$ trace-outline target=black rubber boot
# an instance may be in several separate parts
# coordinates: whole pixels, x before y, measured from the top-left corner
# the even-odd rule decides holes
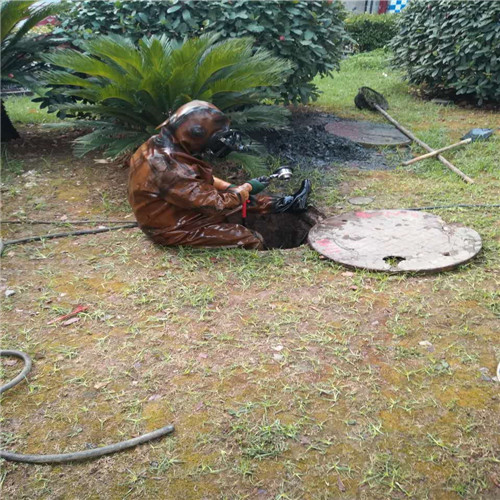
[[[284,212],[299,213],[303,212],[307,210],[307,202],[311,189],[311,183],[309,179],[305,179],[302,183],[300,188],[295,194],[291,195],[285,196],[277,200],[273,208],[273,213],[282,213]]]

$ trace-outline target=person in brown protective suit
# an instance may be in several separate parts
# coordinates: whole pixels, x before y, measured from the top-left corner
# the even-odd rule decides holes
[[[239,247],[264,250],[265,246],[261,235],[241,225],[227,222],[226,217],[240,210],[252,193],[249,211],[263,213],[305,210],[311,182],[305,180],[296,195],[281,197],[256,195],[267,186],[256,178],[237,187],[215,176],[209,164],[195,156],[207,150],[218,151],[240,149],[237,144],[238,135],[229,129],[229,120],[216,106],[203,101],[192,101],[182,106],[167,120],[159,126],[160,133],[152,137],[137,150],[130,160],[130,170],[128,188],[129,201],[141,230],[155,242],[162,245],[183,245],[197,247]]]

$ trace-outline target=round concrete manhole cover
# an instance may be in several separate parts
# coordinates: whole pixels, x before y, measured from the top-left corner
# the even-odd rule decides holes
[[[349,139],[359,144],[366,146],[391,146],[408,145],[412,141],[391,125],[364,121],[336,121],[325,124],[325,130],[331,134]]]
[[[380,271],[397,272],[437,272],[451,269],[472,259],[482,248],[481,238],[477,232],[469,228],[445,223],[440,217],[428,213],[404,210],[374,210],[351,212],[326,219],[313,227],[308,236],[308,241],[312,248],[333,261],[351,267]]]

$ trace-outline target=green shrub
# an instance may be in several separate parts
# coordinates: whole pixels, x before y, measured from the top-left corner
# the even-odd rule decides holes
[[[5,0],[0,4],[1,33],[1,71],[0,78],[3,83],[18,83],[36,89],[38,84],[34,76],[34,72],[40,65],[39,57],[41,53],[53,47],[56,42],[52,37],[47,35],[33,36],[32,32],[36,25],[46,17],[62,10],[62,5],[46,5],[35,0],[21,1]],[[1,119],[2,141],[6,141],[20,137],[8,115],[2,99],[1,104]]]
[[[288,59],[295,67],[295,71],[286,78],[280,88],[280,98],[285,102],[306,102],[317,97],[317,89],[311,82],[316,75],[330,75],[331,71],[338,68],[342,53],[345,36],[343,25],[345,10],[340,1],[258,1],[236,0],[231,1],[215,0],[210,1],[176,0],[150,1],[122,1],[106,2],[98,0],[86,0],[75,3],[68,16],[64,17],[58,32],[69,36],[74,43],[78,43],[78,37],[91,37],[95,34],[125,34],[136,41],[145,35],[164,34],[174,41],[199,36],[204,33],[217,33],[224,38],[245,37],[250,36],[255,39],[256,47],[268,50],[275,56]]]
[[[345,22],[345,28],[347,33],[354,40],[356,51],[365,52],[385,47],[397,33],[396,21],[398,16],[394,14],[365,14],[350,15]]]
[[[140,40],[137,47],[130,39],[118,35],[98,36],[80,45],[84,52],[66,49],[60,50],[44,57],[47,62],[58,68],[45,73],[44,77],[53,87],[53,93],[60,93],[76,102],[59,105],[69,115],[87,118],[77,121],[78,125],[89,127],[94,131],[75,140],[75,153],[80,156],[96,149],[105,148],[106,154],[115,157],[131,151],[156,132],[155,128],[183,104],[195,99],[212,102],[227,114],[235,126],[243,130],[282,127],[288,123],[289,112],[285,107],[260,104],[266,97],[269,86],[278,85],[291,68],[290,62],[272,56],[267,50],[252,51],[253,42],[252,38],[228,39],[218,42],[216,34],[174,43],[165,36],[151,36]],[[241,161],[249,160],[248,156],[237,158]]]
[[[36,68],[40,65],[39,54],[51,47],[58,41],[45,35],[34,36],[37,24],[46,17],[62,10],[62,5],[46,5],[35,0],[21,1],[3,0],[0,7],[1,29],[1,81],[16,82],[25,85]]]
[[[459,2],[452,0],[412,0],[400,16],[399,26],[400,32],[391,43],[394,54],[394,64],[406,70],[408,81],[417,84],[425,83],[433,91],[453,90],[457,94],[475,97],[480,103],[487,100],[500,101],[500,1],[479,0],[472,2]]]

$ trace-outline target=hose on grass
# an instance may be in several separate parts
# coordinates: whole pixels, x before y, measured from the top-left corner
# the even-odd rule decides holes
[[[415,211],[435,210],[439,209],[462,208],[499,208],[500,204],[453,204],[451,205],[432,206],[424,207],[408,208],[404,210]]]
[[[130,223],[116,226],[85,230],[74,231],[70,232],[47,234],[39,236],[35,236],[3,241],[0,242],[0,256],[2,255],[6,246],[13,245],[22,244],[35,241],[40,241],[48,239],[63,238],[63,237],[83,235],[103,233],[120,229],[134,228],[139,226],[135,221],[134,223]]]
[[[0,224],[12,224],[35,225],[69,225],[92,224],[122,224],[126,222],[125,220],[93,220],[89,219],[79,220],[27,220],[0,220]]]
[[[24,454],[12,453],[4,450],[0,450],[0,458],[10,461],[39,464],[53,464],[73,462],[91,459],[118,452],[138,445],[163,436],[174,431],[174,425],[169,425],[156,430],[128,440],[98,448],[75,452],[59,454],[39,455],[41,454]],[[17,350],[0,350],[0,357],[9,356],[17,357],[23,360],[24,366],[21,372],[13,379],[6,384],[0,387],[0,394],[15,386],[23,380],[31,370],[32,364],[31,358],[25,353]]]
[[[4,393],[4,392],[13,387],[22,381],[27,375],[31,371],[32,365],[31,359],[28,355],[23,352],[15,350],[0,350],[0,356],[9,357],[17,357],[24,361],[24,365],[22,371],[12,380],[6,384],[0,387],[0,394]]]

